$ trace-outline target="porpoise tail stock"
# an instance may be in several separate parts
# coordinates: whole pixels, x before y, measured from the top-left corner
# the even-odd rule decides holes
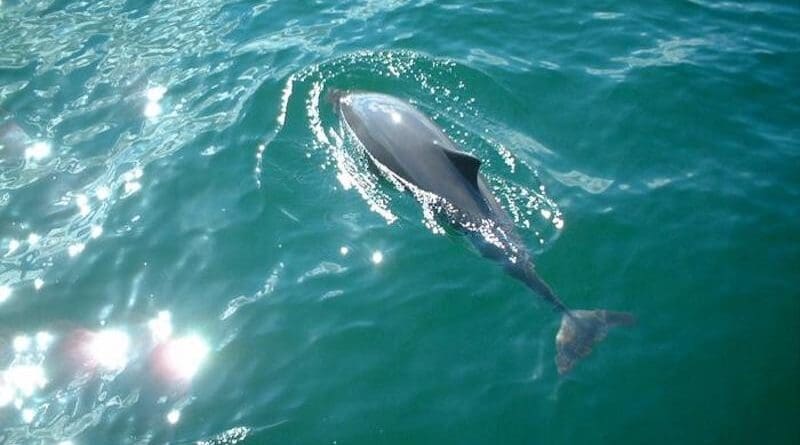
[[[556,311],[562,314],[561,324],[556,335],[556,363],[559,374],[565,374],[571,370],[579,360],[589,355],[594,345],[604,339],[611,327],[633,325],[636,321],[635,316],[629,313],[599,309],[595,310],[581,310],[569,309],[555,294],[549,286],[534,271],[532,260],[526,262],[505,262],[506,273],[521,281],[536,294],[552,305]]]
[[[361,91],[334,90],[329,90],[327,96],[347,127],[367,152],[369,159],[380,167],[379,171],[390,174],[392,178],[439,197],[445,204],[435,210],[468,237],[483,256],[501,264],[508,274],[522,282],[536,294],[551,304],[563,316],[556,338],[556,364],[560,375],[571,370],[579,360],[587,356],[595,344],[605,338],[611,326],[632,324],[635,318],[629,313],[601,310],[570,310],[537,274],[530,254],[517,232],[513,221],[500,205],[480,172],[481,160],[460,150],[435,122],[404,100],[385,94]]]
[[[564,374],[572,369],[576,363],[590,353],[594,344],[604,339],[610,327],[624,325],[630,325],[635,323],[635,318],[631,313],[603,310],[570,310],[563,314],[560,327],[556,335],[556,347],[557,351],[556,362],[559,374]]]

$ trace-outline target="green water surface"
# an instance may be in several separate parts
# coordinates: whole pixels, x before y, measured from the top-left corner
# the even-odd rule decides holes
[[[568,2],[377,0],[176,1],[100,0],[91,2],[2,0],[0,7],[0,216],[0,444],[593,444],[798,443],[800,439],[800,181],[800,8],[795,1]],[[627,310],[639,317],[636,326],[615,331],[567,376],[558,376],[553,359],[559,315],[449,230],[438,234],[414,197],[375,177],[324,97],[331,87],[383,91],[410,100],[439,123],[462,148],[484,160],[482,170],[536,258],[538,272],[570,307]],[[163,355],[191,368],[177,382],[164,377]],[[109,332],[120,334],[107,346],[86,347],[87,340]]]

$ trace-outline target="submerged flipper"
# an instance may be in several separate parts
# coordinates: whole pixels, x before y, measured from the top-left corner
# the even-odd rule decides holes
[[[557,351],[556,362],[559,374],[564,374],[571,370],[578,361],[590,353],[594,344],[604,339],[610,327],[621,325],[630,325],[635,323],[635,317],[630,313],[601,310],[573,310],[564,313],[560,327],[556,337],[556,345]]]

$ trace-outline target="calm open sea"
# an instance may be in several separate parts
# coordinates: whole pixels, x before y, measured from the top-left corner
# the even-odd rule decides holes
[[[800,7],[796,1],[569,1],[283,0],[254,2],[225,0],[0,0],[0,233],[0,444],[69,445],[120,444],[787,444],[800,442]],[[553,343],[560,317],[450,230],[442,234],[412,197],[375,176],[324,96],[333,87],[375,90],[406,98],[435,119],[462,148],[484,160],[482,170],[535,256],[539,273],[571,307],[625,310],[637,314],[637,326],[616,330],[567,376],[557,376]]]

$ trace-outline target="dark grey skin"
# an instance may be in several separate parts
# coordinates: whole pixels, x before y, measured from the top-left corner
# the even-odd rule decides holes
[[[517,232],[511,219],[498,203],[479,171],[480,160],[459,150],[446,134],[429,118],[407,102],[389,95],[369,92],[332,90],[329,97],[342,118],[379,169],[421,190],[438,196],[442,202],[438,210],[459,230],[468,234],[470,239],[483,256],[499,262],[509,275],[519,280],[563,314],[560,328],[556,337],[557,354],[556,362],[559,373],[563,374],[572,369],[576,362],[590,353],[593,344],[603,339],[612,325],[631,324],[634,320],[630,314],[603,310],[570,310],[536,273],[531,256]]]

